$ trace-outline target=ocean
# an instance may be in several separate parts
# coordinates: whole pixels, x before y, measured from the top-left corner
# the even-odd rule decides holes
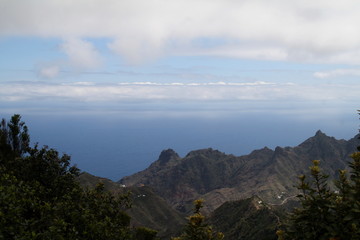
[[[358,117],[355,112],[353,115],[332,117],[326,116],[322,118],[301,118],[297,116],[263,113],[247,113],[228,116],[206,116],[202,117],[180,116],[136,116],[129,117],[119,113],[102,114],[52,114],[46,115],[26,114],[21,116],[29,128],[32,144],[46,145],[71,156],[72,162],[82,170],[98,176],[105,177],[115,181],[144,169],[157,159],[162,150],[172,148],[181,156],[185,156],[189,151],[206,148],[213,148],[228,154],[243,155],[266,146],[273,149],[277,146],[295,146],[312,136],[319,129],[328,135],[338,138],[350,139],[358,133]]]

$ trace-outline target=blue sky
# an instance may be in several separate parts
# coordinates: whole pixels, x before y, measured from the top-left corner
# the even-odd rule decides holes
[[[43,0],[0,0],[0,114],[7,116],[16,113],[31,117],[62,116],[99,116],[143,120],[142,124],[150,124],[147,120],[162,119],[177,120],[201,119],[204,123],[218,119],[232,119],[249,114],[260,114],[277,119],[296,119],[309,123],[323,123],[331,133],[350,138],[349,132],[357,132],[357,120],[356,111],[359,107],[360,45],[360,3],[355,0],[336,1],[322,0],[311,1],[263,0],[145,0],[120,1],[116,0]],[[344,128],[345,135],[339,134],[339,126]]]

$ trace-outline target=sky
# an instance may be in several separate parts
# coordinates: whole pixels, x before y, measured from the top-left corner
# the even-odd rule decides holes
[[[238,146],[228,147],[232,134],[246,134],[237,137],[249,139],[251,134],[267,135],[267,145],[295,144],[319,128],[326,130],[328,134],[341,138],[350,138],[356,134],[358,126],[360,59],[360,2],[355,0],[336,1],[332,0],[236,0],[76,0],[0,0],[0,115],[5,118],[19,112],[25,121],[35,127],[31,132],[37,142],[47,141],[73,154],[74,161],[84,169],[115,178],[120,169],[111,167],[114,162],[130,159],[133,164],[138,158],[138,168],[124,171],[122,175],[142,168],[155,159],[158,152],[166,147],[180,148],[183,155],[189,150],[210,145],[231,153],[242,154],[266,142],[255,139],[240,151]],[[149,152],[137,150],[124,155],[114,153],[102,171],[96,172],[102,146],[89,158],[77,150],[92,151],[79,131],[75,136],[76,128],[93,133],[88,138],[105,139],[110,138],[115,141],[114,129],[122,130],[133,145],[145,144]],[[66,134],[78,140],[67,146]],[[246,127],[246,133],[237,130],[239,121]],[[153,145],[143,141],[146,137],[157,139]],[[168,139],[169,132],[176,132],[178,136]],[[130,143],[124,139],[117,139],[124,146]],[[195,138],[195,134],[201,134],[207,138]],[[158,142],[160,131],[164,137]],[[299,129],[291,131],[292,124]],[[59,129],[50,135],[51,129]],[[214,136],[207,133],[215,130]],[[102,127],[94,128],[94,124]]]

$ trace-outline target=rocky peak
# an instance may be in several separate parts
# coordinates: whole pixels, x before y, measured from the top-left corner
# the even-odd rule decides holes
[[[267,147],[265,147],[261,149],[253,150],[250,154],[250,156],[255,156],[253,157],[260,156],[266,156],[266,155],[268,156],[273,154],[274,152],[273,150]]]
[[[275,154],[282,154],[284,151],[284,149],[279,146],[278,145],[275,149]]]
[[[320,130],[318,130],[313,137],[311,137],[303,142],[303,143],[298,146],[300,146],[304,147],[309,145],[313,146],[312,145],[317,143],[317,144],[321,143],[322,145],[335,138],[330,137],[325,134]]]
[[[315,136],[324,136],[325,134],[320,130],[318,130],[315,134]]]
[[[226,154],[217,150],[215,150],[211,148],[209,148],[205,149],[195,150],[188,153],[185,158],[189,158],[203,155],[204,156],[212,158],[213,157],[222,157],[226,155]]]
[[[176,160],[180,158],[178,154],[172,149],[166,149],[168,150],[163,150],[160,155],[158,161],[160,165],[165,165],[172,160]]]
[[[333,137],[328,136],[319,130],[318,130],[314,136],[306,140],[297,147],[296,146],[296,150],[300,151],[307,154],[310,158],[315,159],[325,159],[329,161],[331,159],[337,159],[341,158],[345,153],[354,151],[352,149],[348,149],[348,142],[344,140],[338,140]]]

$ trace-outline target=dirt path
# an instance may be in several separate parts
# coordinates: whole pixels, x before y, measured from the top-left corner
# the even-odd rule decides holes
[[[280,206],[286,203],[289,199],[297,197],[297,195],[292,195],[294,196],[290,196],[286,198],[280,203],[277,204],[273,203],[268,203],[268,205],[275,206]]]

